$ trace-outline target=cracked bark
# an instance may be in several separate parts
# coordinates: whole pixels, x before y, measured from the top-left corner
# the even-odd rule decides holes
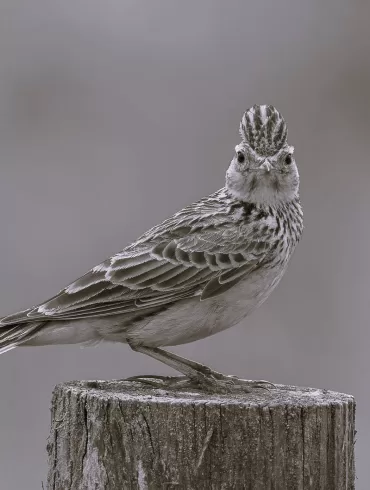
[[[169,490],[173,489],[298,490],[303,489],[354,490],[355,401],[351,396],[330,391],[279,385],[270,392],[261,391],[237,396],[223,395],[206,395],[197,391],[167,392],[131,382],[98,381],[94,382],[71,382],[57,386],[54,391],[52,405],[52,424],[48,447],[49,459],[48,490]]]

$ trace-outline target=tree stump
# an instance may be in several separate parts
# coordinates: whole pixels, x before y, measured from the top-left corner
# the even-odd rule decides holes
[[[270,391],[256,389],[252,394],[228,395],[209,395],[195,390],[176,392],[146,387],[140,383],[123,381],[89,381],[66,383],[55,387],[52,404],[52,424],[48,447],[49,459],[48,490],[168,490],[173,489],[298,490],[302,489],[345,490],[354,489],[355,402],[352,396],[325,390],[278,385]]]

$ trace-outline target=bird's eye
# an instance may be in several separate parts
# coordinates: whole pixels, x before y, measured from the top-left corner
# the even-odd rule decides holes
[[[288,154],[285,159],[285,164],[290,165],[292,162],[292,156],[289,154]]]
[[[242,152],[238,151],[237,154],[237,159],[239,163],[244,163],[245,159],[245,155]]]

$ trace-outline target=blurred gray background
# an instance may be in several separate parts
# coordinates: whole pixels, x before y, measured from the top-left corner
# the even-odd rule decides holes
[[[277,382],[326,388],[354,394],[357,400],[357,490],[367,490],[370,430],[368,377],[369,373],[370,208],[369,115],[370,58],[369,3],[364,1],[225,1],[124,0],[26,1],[4,0],[0,1],[0,271],[0,311],[2,316],[41,302],[177,209],[223,186],[224,175],[238,140],[238,126],[242,112],[254,103],[274,103],[289,122],[289,142],[294,145],[301,175],[301,195],[305,212],[305,233],[284,280],[264,306],[239,326],[207,339],[174,350],[224,372]],[[50,420],[49,405],[54,384],[71,379],[118,378],[144,373],[171,373],[163,365],[120,345],[104,345],[93,348],[65,347],[20,348],[0,357],[0,490],[37,490],[46,476],[46,443]]]

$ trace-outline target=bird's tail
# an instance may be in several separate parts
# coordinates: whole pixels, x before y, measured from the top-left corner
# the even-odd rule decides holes
[[[0,355],[16,347],[29,340],[38,332],[45,322],[31,322],[27,323],[22,323],[9,325],[0,327]]]

